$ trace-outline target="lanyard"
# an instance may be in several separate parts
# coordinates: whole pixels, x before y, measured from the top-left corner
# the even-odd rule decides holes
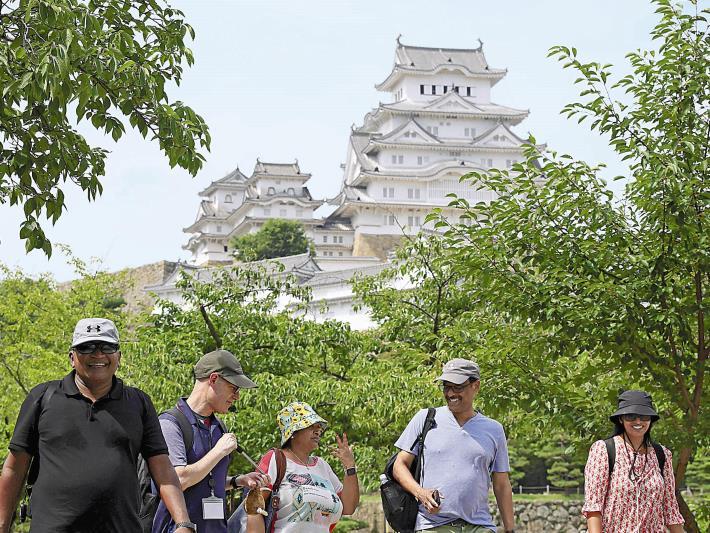
[[[212,471],[211,469],[208,474],[209,478],[208,483],[210,490],[212,498],[215,496],[214,490],[215,486],[215,482]],[[212,427],[219,424],[215,424],[209,423],[211,425],[207,426],[208,434],[209,450],[212,450],[213,446],[212,433]],[[205,426],[204,422],[200,422]]]

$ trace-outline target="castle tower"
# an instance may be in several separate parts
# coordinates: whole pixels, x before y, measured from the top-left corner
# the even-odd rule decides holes
[[[398,242],[403,233],[416,233],[423,229],[434,229],[423,221],[433,208],[442,208],[445,216],[456,219],[459,214],[447,206],[450,201],[446,194],[455,193],[473,203],[492,200],[492,193],[458,181],[461,176],[474,170],[510,167],[522,158],[523,140],[510,129],[526,118],[529,112],[493,103],[491,97],[492,87],[505,77],[507,70],[489,67],[481,46],[474,49],[429,48],[403,45],[398,38],[394,66],[390,74],[376,88],[391,95],[391,103],[382,103],[364,117],[363,125],[352,129],[349,140],[341,192],[331,201],[338,207],[315,233],[318,246],[318,232],[327,230],[330,220],[346,228],[348,220],[353,233],[347,241],[354,243],[347,255],[383,255]]]
[[[223,178],[212,183],[199,194],[203,197],[195,222],[182,230],[192,236],[183,248],[191,251],[193,265],[205,265],[231,263],[232,259],[229,249],[229,242],[232,237],[255,232],[270,218],[297,220],[303,223],[307,234],[312,238],[313,227],[322,222],[313,218],[313,212],[324,202],[313,198],[304,183],[312,176],[308,173],[302,173],[297,161],[293,163],[267,163],[257,160],[252,174],[248,178],[237,169]]]

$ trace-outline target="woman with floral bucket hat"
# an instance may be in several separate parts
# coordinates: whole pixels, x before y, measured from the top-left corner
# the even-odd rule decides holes
[[[668,530],[672,533],[683,533],[683,521],[675,495],[675,484],[670,451],[651,440],[651,428],[660,418],[654,408],[650,394],[637,390],[629,390],[621,393],[618,398],[618,408],[609,418],[614,425],[614,433],[611,439],[597,441],[591,447],[585,470],[585,501],[582,511],[587,520],[589,533],[664,533]]]
[[[277,421],[281,436],[281,447],[286,459],[285,473],[277,492],[272,495],[271,504],[275,512],[271,525],[271,533],[329,533],[342,515],[352,515],[359,503],[359,487],[354,456],[348,442],[347,435],[337,436],[333,453],[342,463],[344,478],[342,483],[325,460],[312,454],[318,447],[327,423],[309,404],[302,402],[291,402],[278,413]],[[265,527],[264,517],[256,510],[265,505],[247,505],[247,515],[247,533],[264,533]],[[277,464],[276,455],[272,449],[260,459],[259,467],[273,479],[277,479]]]

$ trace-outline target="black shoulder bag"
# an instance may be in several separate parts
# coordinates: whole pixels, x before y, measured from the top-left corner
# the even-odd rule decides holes
[[[393,467],[398,453],[397,451],[389,460],[381,478],[380,491],[385,518],[394,531],[401,533],[413,533],[418,512],[418,502],[415,497],[405,490],[395,479],[393,473]],[[419,453],[414,459],[410,467],[413,478],[419,483],[423,465],[424,441],[434,422],[435,408],[429,408],[422,431],[409,450],[412,450],[419,444]]]

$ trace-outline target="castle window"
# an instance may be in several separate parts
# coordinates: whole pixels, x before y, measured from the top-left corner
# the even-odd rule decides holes
[[[328,241],[328,237],[327,235],[323,235],[323,243],[327,243]]]
[[[383,187],[383,198],[394,198],[394,188],[392,187],[386,188],[388,187]]]
[[[287,193],[290,196],[295,196],[295,192],[294,188],[288,188]]]
[[[418,188],[413,188],[415,189],[410,188],[409,190],[408,188],[408,198],[411,199],[420,199],[421,190]]]
[[[275,193],[275,188],[273,187],[269,187],[267,193],[269,195],[274,195]]]
[[[303,209],[296,209],[296,217],[303,217]]]
[[[220,225],[216,225],[216,231],[217,233],[221,233],[222,231],[222,226]]]
[[[470,97],[472,94],[472,87],[468,86],[467,88],[466,86],[466,95]]]
[[[224,252],[228,252],[228,248],[225,244],[225,246],[223,246],[223,250]]]
[[[436,85],[431,85],[432,95],[436,95],[437,94]]]
[[[285,209],[280,209],[279,212],[279,216],[282,217],[286,217],[287,215],[287,210]]]
[[[225,203],[231,203],[233,202],[231,194],[230,196],[228,193],[225,197]]]
[[[266,218],[267,217],[271,215],[271,209],[269,208],[264,208],[263,210],[263,214]]]
[[[420,85],[420,93],[421,95],[425,94],[424,89],[424,85],[422,85],[424,84]]]

